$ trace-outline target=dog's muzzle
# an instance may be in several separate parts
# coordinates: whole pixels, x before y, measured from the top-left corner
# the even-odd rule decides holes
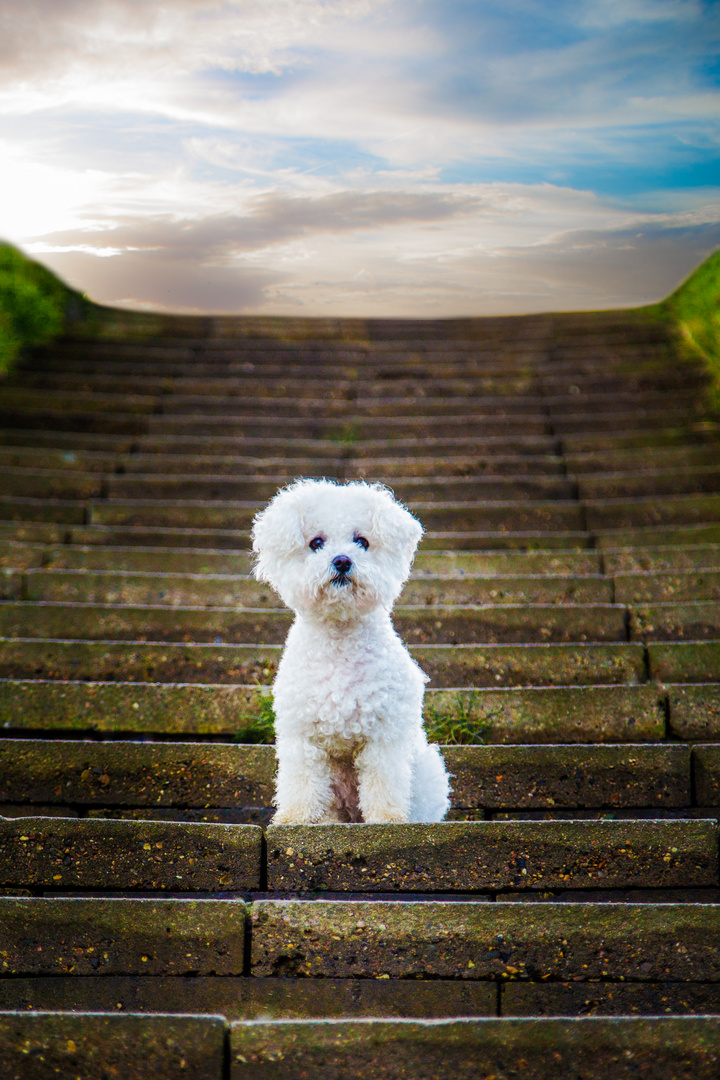
[[[343,586],[350,583],[350,572],[352,569],[353,563],[351,559],[344,555],[340,555],[332,560],[332,566],[335,571],[331,579],[331,584],[338,586]]]

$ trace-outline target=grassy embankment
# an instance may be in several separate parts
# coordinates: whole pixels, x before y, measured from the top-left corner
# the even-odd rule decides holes
[[[92,306],[81,295],[67,286],[49,270],[25,256],[13,246],[0,243],[0,374],[9,371],[24,347],[45,343],[63,331],[70,317],[79,318]]]
[[[672,325],[679,338],[681,351],[691,357],[700,357],[706,364],[712,378],[710,390],[712,403],[716,408],[720,407],[720,251],[716,251],[697,268],[671,295],[652,310]]]

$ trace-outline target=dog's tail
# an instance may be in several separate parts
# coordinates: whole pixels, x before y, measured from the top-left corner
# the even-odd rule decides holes
[[[412,791],[409,821],[429,823],[442,821],[450,806],[449,795],[450,791],[449,778],[438,746],[433,744],[429,745],[424,742],[418,746],[413,768]]]

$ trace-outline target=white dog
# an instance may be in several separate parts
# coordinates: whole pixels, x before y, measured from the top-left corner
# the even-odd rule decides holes
[[[449,779],[437,746],[427,744],[421,714],[426,677],[406,650],[391,624],[390,611],[407,577],[423,528],[384,486],[355,482],[339,485],[329,481],[300,480],[281,490],[253,522],[253,549],[257,553],[256,578],[269,583],[296,614],[273,685],[278,765],[274,823],[385,822],[440,822],[448,808]]]

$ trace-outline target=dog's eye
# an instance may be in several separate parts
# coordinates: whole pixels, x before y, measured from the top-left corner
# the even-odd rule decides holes
[[[363,548],[363,550],[368,550],[369,546],[368,540],[364,537],[360,535],[355,535],[353,541]]]
[[[312,551],[316,551],[320,549],[324,546],[325,540],[322,536],[317,536],[310,541],[309,546]]]

